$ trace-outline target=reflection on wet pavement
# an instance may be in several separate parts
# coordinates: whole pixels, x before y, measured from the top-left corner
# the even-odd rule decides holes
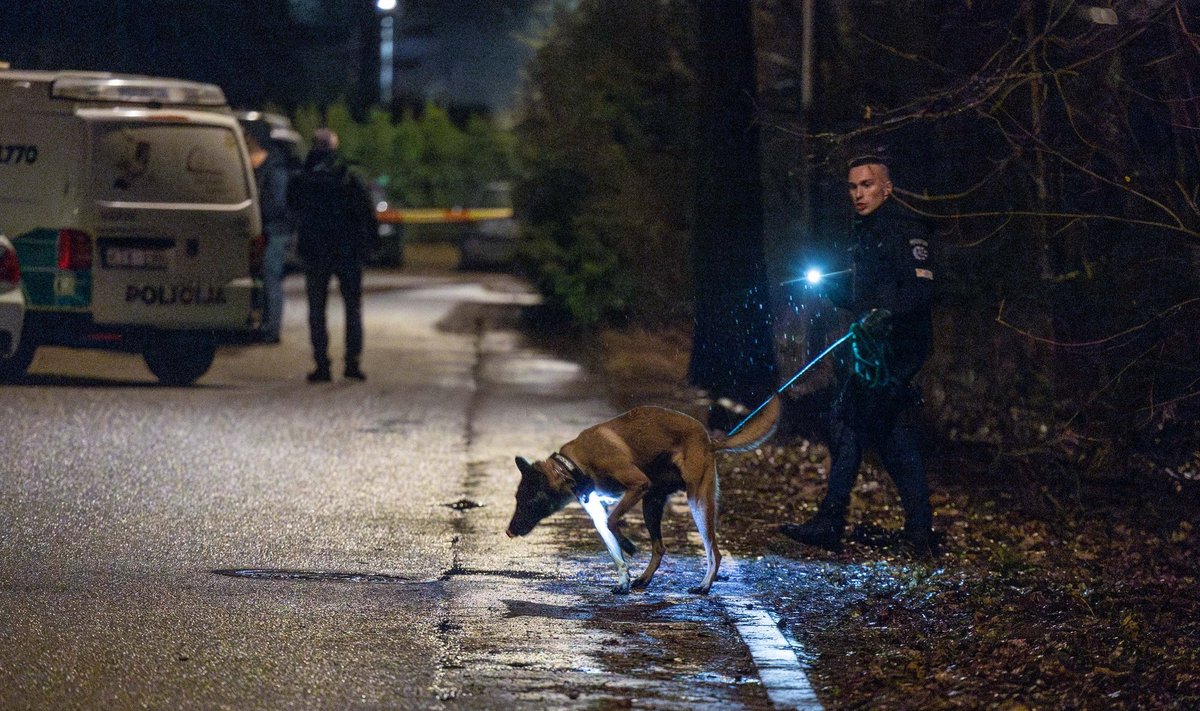
[[[471,376],[467,426],[463,436],[465,471],[459,491],[437,500],[452,530],[451,565],[430,585],[429,595],[437,600],[436,619],[429,620],[439,639],[433,695],[445,708],[541,708],[769,709],[782,697],[767,687],[738,629],[751,615],[753,589],[744,585],[731,557],[708,598],[685,593],[704,574],[702,549],[682,495],[672,498],[663,526],[668,553],[649,591],[619,596],[610,593],[614,570],[590,521],[576,503],[544,522],[528,537],[509,540],[504,534],[518,477],[513,457],[543,458],[582,429],[614,415],[603,386],[578,364],[530,346],[516,333],[517,311],[510,303],[463,302],[446,314],[432,307],[446,292],[437,288],[408,294],[429,302],[427,324],[443,333],[472,338],[475,363],[467,365]],[[364,431],[403,435],[416,424],[399,415],[364,426]],[[637,513],[629,523],[644,551],[630,560],[635,575],[648,557]],[[800,663],[793,658],[794,667],[781,669],[786,677],[794,677]]]
[[[536,390],[549,393],[567,386],[580,384],[583,373],[581,366],[577,364],[544,356],[540,357],[525,353],[517,353],[510,356],[490,359],[483,371],[483,376],[496,383]]]
[[[445,615],[458,628],[474,631],[469,635],[446,635],[450,660],[441,677],[442,698],[448,706],[471,708],[486,698],[488,706],[530,708],[774,709],[745,645],[720,599],[730,584],[723,574],[708,598],[685,593],[703,574],[704,559],[685,504],[673,500],[664,527],[669,552],[649,591],[617,596],[610,593],[614,568],[584,511],[576,504],[542,522],[528,537],[509,540],[504,535],[518,476],[513,456],[543,458],[585,427],[613,416],[603,388],[581,366],[532,349],[510,332],[481,328],[477,345],[476,387],[471,408],[469,467],[462,498],[489,505],[463,512],[455,524],[461,532],[455,551],[458,567],[480,571],[473,580],[458,576],[447,581]],[[505,568],[540,574],[542,578],[521,580],[512,575],[488,574]],[[631,559],[631,572],[640,570],[649,557],[645,551]]]

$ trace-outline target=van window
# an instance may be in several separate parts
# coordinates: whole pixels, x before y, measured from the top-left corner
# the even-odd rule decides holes
[[[233,129],[217,126],[135,123],[95,123],[94,127],[93,184],[96,198],[105,201],[171,203],[237,204],[249,199],[249,189]]]

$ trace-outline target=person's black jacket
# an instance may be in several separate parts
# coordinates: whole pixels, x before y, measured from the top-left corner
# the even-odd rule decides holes
[[[290,235],[292,227],[287,198],[290,173],[286,159],[278,150],[269,150],[266,160],[254,171],[259,196],[263,233],[269,237]]]
[[[297,252],[307,262],[336,262],[344,260],[366,261],[378,241],[378,228],[369,193],[359,178],[353,174],[335,152],[313,150],[309,155],[302,170],[291,178],[287,193],[287,202],[297,219]]]
[[[868,216],[856,216],[850,233],[856,242],[851,250],[853,268],[850,280],[843,280],[828,292],[828,296],[836,306],[850,310],[857,320],[874,309],[886,309],[892,313],[891,332],[888,338],[893,358],[888,364],[894,377],[905,384],[914,376],[928,357],[932,339],[931,308],[934,272],[931,255],[931,229],[928,223],[890,198]]]

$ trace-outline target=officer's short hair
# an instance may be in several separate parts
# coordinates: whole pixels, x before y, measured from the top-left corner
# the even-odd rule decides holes
[[[887,167],[889,163],[888,157],[883,152],[874,152],[857,155],[847,161],[847,169],[851,169],[859,166],[877,164]]]

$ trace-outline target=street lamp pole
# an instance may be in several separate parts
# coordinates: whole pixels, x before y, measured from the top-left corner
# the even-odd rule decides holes
[[[381,14],[380,23],[380,49],[379,53],[380,61],[380,102],[390,109],[394,99],[394,64],[396,25],[399,18],[404,13],[403,0],[377,0],[376,7]]]

